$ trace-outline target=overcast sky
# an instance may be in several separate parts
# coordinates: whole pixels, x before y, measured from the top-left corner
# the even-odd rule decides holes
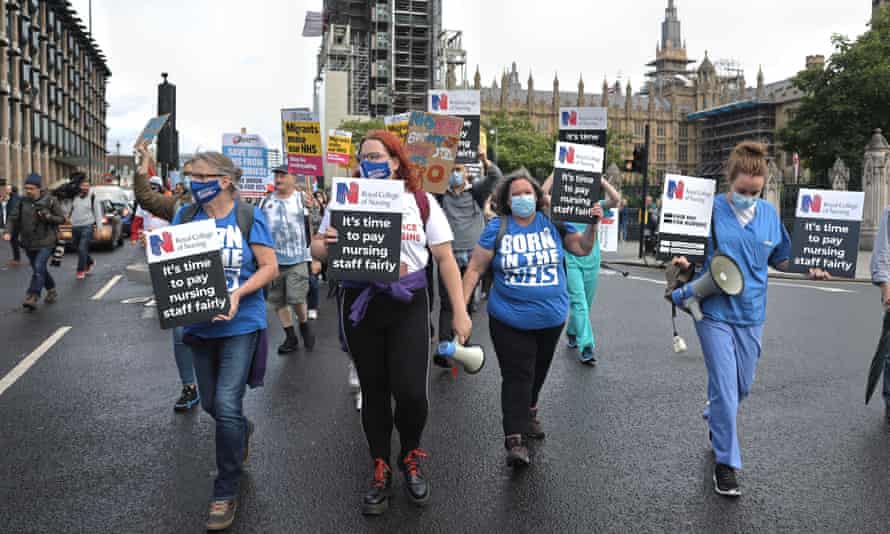
[[[152,2],[93,0],[94,37],[108,58],[113,75],[109,83],[109,151],[119,139],[122,153],[129,153],[134,139],[149,117],[156,113],[156,86],[165,70],[177,87],[177,107],[182,153],[198,148],[219,150],[223,132],[237,132],[241,126],[264,137],[271,148],[280,146],[279,110],[283,107],[311,107],[317,52],[322,39],[301,37],[305,11],[321,9],[322,0],[156,0]],[[531,69],[537,89],[550,89],[555,72],[559,74],[562,90],[574,91],[582,74],[588,93],[599,92],[604,75],[612,84],[619,74],[639,89],[649,60],[653,59],[667,0],[552,0],[545,2],[506,0],[444,0],[444,28],[463,30],[470,79],[478,63],[486,86],[515,60],[524,86]],[[803,67],[806,54],[831,54],[830,34],[861,35],[870,16],[871,0],[676,0],[690,58],[701,60],[706,49],[712,59],[734,59],[743,66],[749,84],[755,83],[758,66],[763,65],[767,83],[789,77]],[[86,23],[88,0],[70,0]]]

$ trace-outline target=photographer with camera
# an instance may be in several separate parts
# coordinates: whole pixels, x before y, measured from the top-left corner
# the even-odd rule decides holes
[[[47,264],[56,243],[58,225],[65,221],[65,215],[57,199],[42,190],[42,177],[37,174],[30,174],[24,184],[24,196],[10,215],[3,238],[6,241],[11,241],[13,235],[18,235],[32,268],[32,277],[23,306],[28,311],[35,311],[43,289],[47,290],[45,301],[49,305],[58,299],[54,281],[47,271]]]

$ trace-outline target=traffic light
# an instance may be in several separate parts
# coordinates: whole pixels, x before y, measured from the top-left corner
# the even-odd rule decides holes
[[[648,165],[646,151],[644,145],[636,145],[634,148],[632,159],[626,160],[625,170],[629,172],[643,173],[644,169],[646,169]]]

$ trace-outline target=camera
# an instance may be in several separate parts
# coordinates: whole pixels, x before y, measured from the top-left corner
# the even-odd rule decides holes
[[[62,260],[65,254],[65,242],[59,241],[54,248],[50,262],[51,266],[56,267],[61,266]]]

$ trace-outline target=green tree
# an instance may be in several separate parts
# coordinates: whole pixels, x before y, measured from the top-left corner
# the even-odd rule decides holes
[[[556,139],[554,135],[538,132],[526,113],[513,115],[500,112],[483,119],[482,126],[488,133],[488,145],[494,154],[494,159],[504,172],[508,173],[524,166],[535,176],[542,180],[552,172]],[[491,133],[493,129],[497,133]]]
[[[811,69],[800,72],[794,79],[795,86],[805,93],[800,106],[786,128],[777,135],[785,150],[799,153],[808,165],[819,174],[828,171],[838,155],[853,169],[861,169],[864,149],[874,128],[890,129],[890,9],[885,8],[873,22],[871,29],[854,41],[845,36],[835,34],[831,39],[835,50],[824,70]]]
[[[350,132],[352,133],[352,138],[354,143],[358,143],[367,135],[368,131],[378,129],[384,129],[385,127],[382,119],[368,119],[366,120],[349,120],[341,122],[337,129]]]

